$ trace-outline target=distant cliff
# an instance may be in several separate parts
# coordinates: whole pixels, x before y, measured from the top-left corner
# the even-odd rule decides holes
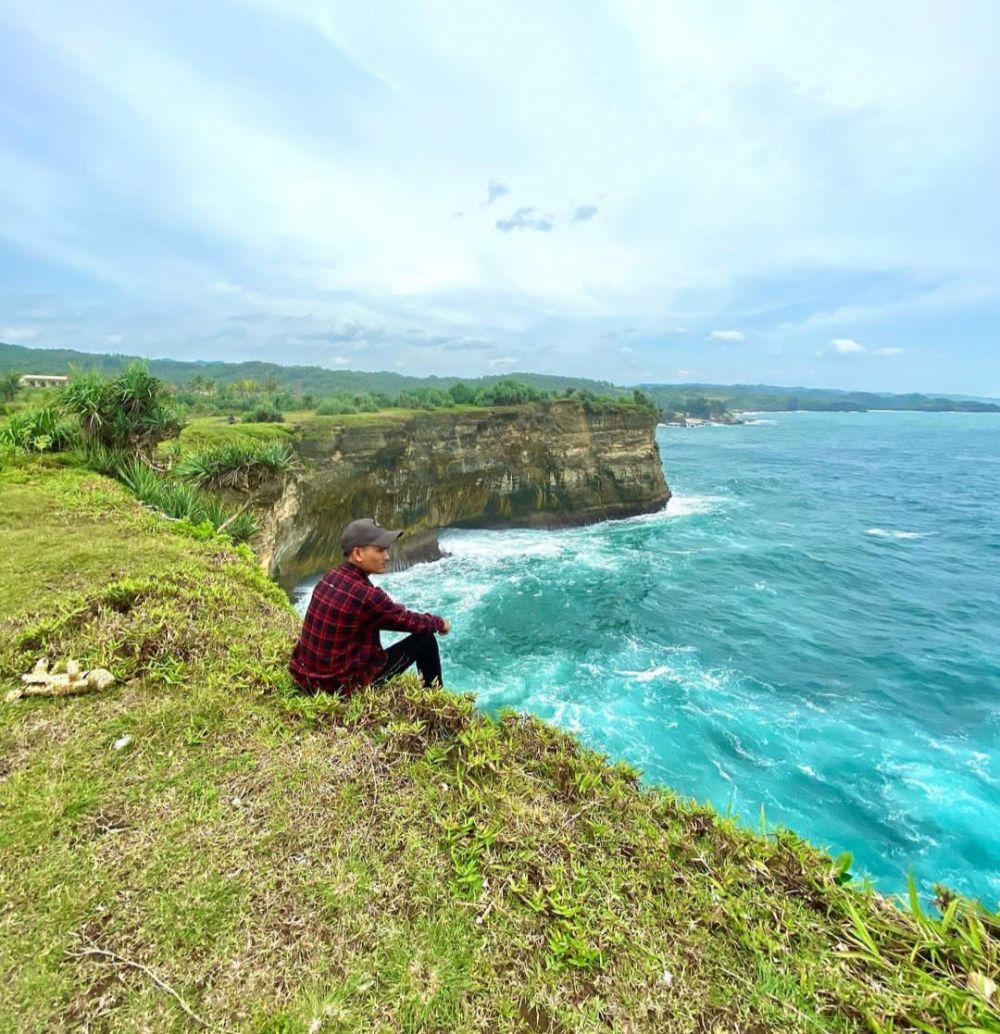
[[[401,564],[440,556],[436,532],[443,527],[562,526],[630,516],[663,508],[670,496],[655,439],[656,413],[637,407],[614,405],[592,410],[571,399],[507,407],[313,418],[301,426],[297,447],[303,470],[261,496],[261,531],[255,543],[267,569],[287,587],[313,571],[340,562],[340,534],[345,523],[356,516],[372,516],[386,526],[405,528],[407,534],[394,553]]]

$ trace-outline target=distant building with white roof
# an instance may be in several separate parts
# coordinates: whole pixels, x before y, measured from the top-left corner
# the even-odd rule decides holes
[[[66,385],[69,381],[69,377],[64,375],[27,374],[20,377],[19,384],[21,388],[32,387],[60,387]]]

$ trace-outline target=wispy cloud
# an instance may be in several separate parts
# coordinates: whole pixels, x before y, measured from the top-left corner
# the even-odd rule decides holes
[[[551,231],[553,224],[553,217],[539,212],[533,207],[520,207],[509,218],[496,221],[494,226],[499,230],[506,233],[518,229],[530,229],[545,232]]]
[[[598,210],[597,206],[589,204],[576,207],[572,216],[572,221],[577,222],[589,221],[597,214]]]
[[[491,178],[488,183],[486,205],[490,205],[497,199],[508,195],[510,191],[506,184]]]
[[[515,365],[519,361],[517,357],[507,355],[509,356],[502,356],[490,359],[488,364],[492,367]]]
[[[881,357],[897,357],[904,354],[905,350],[900,347],[882,347],[874,350],[872,354]]]
[[[710,332],[708,336],[709,340],[725,343],[739,343],[745,341],[745,335],[740,330],[732,329],[717,329]]]

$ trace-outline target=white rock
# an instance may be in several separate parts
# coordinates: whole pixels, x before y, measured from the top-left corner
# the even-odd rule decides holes
[[[672,985],[673,981],[673,977],[672,973],[668,970],[664,970],[663,974],[661,975],[660,982],[664,985],[668,987]]]
[[[130,745],[133,739],[132,735],[126,734],[113,742],[113,749],[119,751]]]

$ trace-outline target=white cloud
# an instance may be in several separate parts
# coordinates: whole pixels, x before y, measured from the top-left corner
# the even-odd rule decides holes
[[[816,351],[815,355],[820,358],[835,357],[869,356],[886,357],[896,357],[904,354],[904,349],[896,347],[885,347],[874,349],[870,349],[862,343],[852,338],[836,338],[831,341],[828,347]]]
[[[847,338],[839,338],[831,340],[830,350],[835,353],[841,355],[848,355],[864,353],[867,350],[865,345],[853,339]]]
[[[726,343],[736,343],[745,341],[745,336],[740,330],[731,329],[729,330],[714,330],[707,336],[711,340]]]
[[[330,356],[327,361],[327,365],[332,366],[346,366],[350,364],[351,360],[347,356],[341,355]]]
[[[494,367],[499,366],[516,364],[519,360],[513,356],[501,356],[489,360],[489,365]]]
[[[629,346],[622,346],[619,350],[622,355],[628,356],[632,356],[636,354],[636,350]]]

